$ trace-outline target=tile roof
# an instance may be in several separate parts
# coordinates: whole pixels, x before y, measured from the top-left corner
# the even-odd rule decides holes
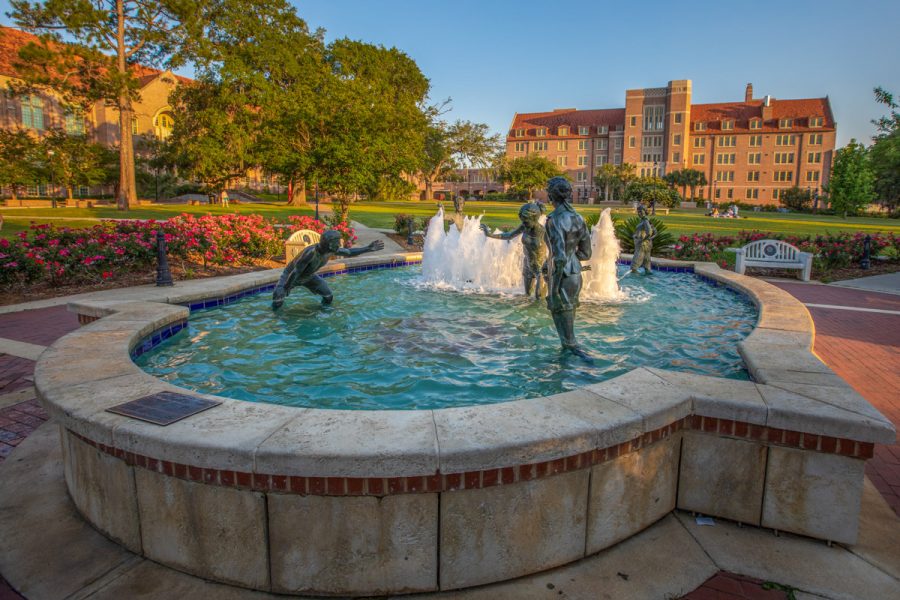
[[[541,127],[547,128],[549,134],[554,135],[557,127],[562,126],[570,126],[570,137],[579,137],[576,129],[580,126],[596,127],[600,125],[608,125],[611,130],[614,125],[624,124],[625,118],[625,108],[618,109],[583,110],[569,109],[560,109],[548,112],[530,113],[516,113],[511,129],[525,129],[525,137],[516,139],[526,139],[534,137],[536,128]],[[591,134],[597,133],[595,129]],[[511,135],[509,139],[514,139]]]
[[[762,124],[762,128],[757,130],[749,130],[749,121],[753,118],[762,118],[764,100],[756,99],[749,102],[739,102],[704,104],[691,104],[691,123],[706,122],[708,131],[717,131],[721,129],[721,120],[734,120],[734,131],[740,132],[751,131],[778,131],[778,119],[790,118],[794,120],[792,129],[808,129],[808,117],[823,117],[823,125],[814,129],[833,129],[835,125],[828,98],[795,99],[785,100],[771,98],[772,116]]]
[[[20,49],[29,43],[39,41],[38,36],[13,28],[0,26],[0,75],[19,77],[15,64],[18,60],[18,53]],[[149,83],[164,72],[160,70],[141,65],[133,65],[131,68],[140,82],[142,87]],[[190,83],[191,79],[174,74],[175,79],[183,83]]]

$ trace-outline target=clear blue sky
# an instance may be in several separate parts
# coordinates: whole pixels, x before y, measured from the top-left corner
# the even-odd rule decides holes
[[[290,0],[311,28],[324,27],[327,39],[347,37],[399,48],[411,56],[431,82],[433,100],[453,98],[450,117],[485,122],[496,132],[505,133],[514,113],[572,107],[581,109],[623,107],[625,89],[662,86],[671,79],[693,79],[693,100],[698,103],[742,100],[745,84],[752,81],[757,98],[768,93],[778,98],[830,96],[838,127],[838,146],[844,145],[852,137],[869,142],[874,129],[869,120],[887,112],[873,101],[872,88],[878,84],[900,96],[900,8],[895,0],[755,0],[751,2],[686,2],[676,5],[653,1],[641,2],[494,0]],[[8,0],[0,0],[2,13],[9,11]]]

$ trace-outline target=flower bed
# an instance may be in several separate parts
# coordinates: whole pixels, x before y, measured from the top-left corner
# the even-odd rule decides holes
[[[100,282],[138,271],[152,269],[156,260],[156,233],[160,228],[165,233],[169,258],[199,265],[229,266],[250,265],[283,254],[284,239],[298,229],[312,229],[321,233],[327,227],[324,223],[308,217],[290,217],[288,227],[276,228],[276,222],[257,215],[240,215],[234,214],[197,216],[185,214],[163,221],[105,221],[91,228],[81,229],[58,228],[52,225],[34,225],[11,240],[0,239],[0,285],[9,286],[48,283],[54,285]],[[340,230],[346,246],[356,240],[355,231],[344,222],[333,228]]]
[[[814,254],[814,268],[820,272],[844,267],[863,259],[865,233],[844,233],[807,236],[786,235],[772,232],[742,231],[735,236],[719,236],[709,233],[681,235],[673,247],[673,259],[723,262],[726,248],[739,248],[751,242],[763,239],[775,239],[782,240],[805,252]],[[900,256],[900,237],[892,233],[882,234],[871,234],[871,257],[876,256],[884,250],[891,248],[895,256]]]

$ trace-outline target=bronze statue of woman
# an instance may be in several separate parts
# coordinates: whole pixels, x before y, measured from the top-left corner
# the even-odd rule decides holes
[[[534,290],[536,300],[545,296],[545,288],[542,277],[542,268],[547,256],[547,251],[544,239],[545,235],[545,227],[539,222],[543,212],[543,206],[536,202],[530,202],[521,206],[519,212],[520,226],[512,231],[498,234],[492,233],[486,225],[482,224],[481,227],[486,237],[510,241],[521,234],[524,253],[522,270],[526,295],[530,296]]]

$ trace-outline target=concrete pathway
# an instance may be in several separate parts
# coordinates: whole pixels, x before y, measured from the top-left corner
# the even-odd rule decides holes
[[[900,272],[891,273],[835,282],[828,285],[834,286],[851,288],[870,291],[900,295]]]

